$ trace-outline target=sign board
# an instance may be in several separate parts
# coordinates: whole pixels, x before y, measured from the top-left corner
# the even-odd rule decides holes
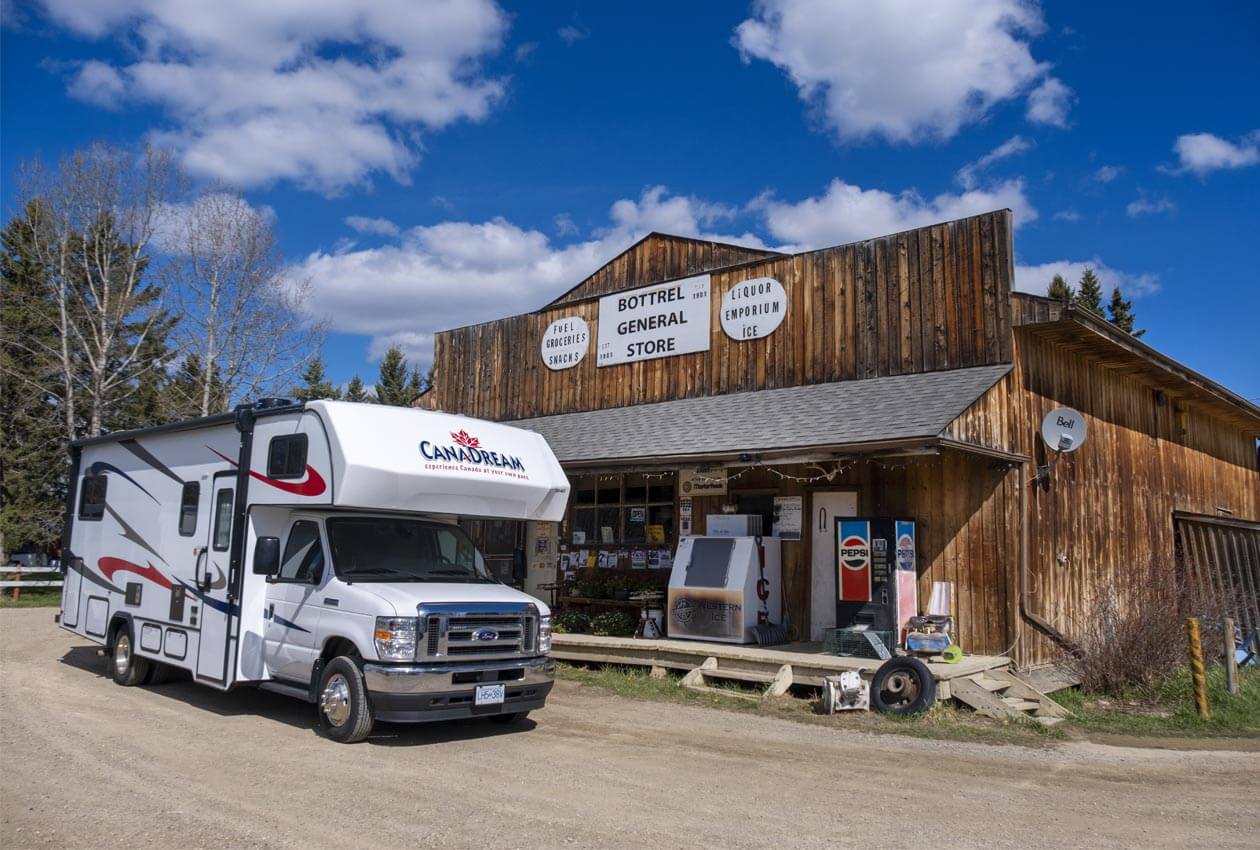
[[[872,552],[870,522],[855,520],[837,520],[836,525],[837,536],[838,586],[838,599],[843,602],[870,602],[872,594]]]
[[[589,348],[590,335],[588,324],[579,316],[568,316],[552,321],[543,335],[540,347],[541,356],[546,366],[552,370],[561,370],[573,367],[583,360]]]
[[[727,474],[724,467],[716,466],[704,466],[688,469],[680,469],[679,474],[679,486],[681,494],[686,497],[712,495],[725,495],[727,491]]]
[[[673,635],[733,639],[742,639],[744,629],[743,596],[741,591],[710,588],[670,587],[667,596],[668,620],[668,634]]]
[[[600,299],[598,326],[598,348],[597,365],[603,367],[708,350],[710,346],[710,277],[708,274],[671,282],[612,294]]]
[[[1084,417],[1080,412],[1070,408],[1062,407],[1053,409],[1044,417],[1041,427],[1041,435],[1049,449],[1061,452],[1072,452],[1085,442],[1087,434],[1087,427]]]
[[[784,287],[774,278],[762,277],[737,283],[723,296],[720,316],[724,332],[733,339],[740,340],[758,339],[769,335],[777,329],[785,317],[788,304]]]
[[[801,539],[803,496],[774,496],[774,513],[773,536],[783,539],[792,540],[797,540]]]

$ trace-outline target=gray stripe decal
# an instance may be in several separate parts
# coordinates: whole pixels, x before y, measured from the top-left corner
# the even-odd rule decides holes
[[[171,470],[146,449],[139,445],[135,439],[125,439],[120,441],[120,445],[147,464],[165,475],[182,486],[185,482]]]

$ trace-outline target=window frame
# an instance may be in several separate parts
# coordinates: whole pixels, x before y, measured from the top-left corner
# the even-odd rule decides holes
[[[179,514],[178,535],[185,537],[195,536],[197,530],[200,500],[200,481],[190,481],[184,483],[181,495]],[[191,517],[192,526],[185,531],[185,520]],[[195,496],[190,506],[188,496],[191,491]],[[191,506],[191,514],[187,513]]]
[[[99,522],[104,518],[108,485],[108,475],[104,473],[89,473],[83,476],[80,487],[79,500],[77,514],[77,518],[82,521]],[[90,502],[93,511],[89,513],[85,512],[89,506],[88,497],[90,484],[100,481],[99,501]]]
[[[227,551],[231,548],[235,503],[235,487],[231,486],[217,488],[214,492],[214,508],[210,531],[211,547],[214,551]],[[225,492],[229,497],[226,514],[226,540],[222,545],[218,544],[221,529],[221,521],[224,517],[222,511],[223,503],[221,499]]]
[[[278,435],[271,438],[268,444],[267,459],[267,477],[275,480],[300,479],[306,474],[307,461],[309,456],[309,436],[303,432],[298,433]],[[283,468],[277,471],[272,467],[277,445],[282,441],[287,445],[285,452],[285,460]],[[293,450],[292,445],[301,445],[300,469],[296,471],[289,471],[291,466],[289,460]]]
[[[318,520],[308,517],[298,517],[292,522],[285,537],[284,546],[281,553],[280,567],[275,576],[270,579],[271,583],[284,584],[301,584],[315,586],[322,582],[329,556],[327,548],[324,544],[322,524]],[[315,527],[315,544],[320,547],[321,563],[319,570],[309,578],[284,577],[281,572],[287,560],[288,549],[294,533],[298,526],[304,524],[309,524]]]
[[[567,543],[578,548],[657,549],[675,547],[678,531],[677,498],[677,472],[672,472],[669,486],[672,492],[670,499],[660,498],[660,489],[667,486],[657,482],[668,479],[655,479],[656,473],[609,473],[580,476],[573,482],[573,490],[577,491],[589,484],[583,492],[591,492],[593,501],[579,503],[575,500],[569,507],[568,525],[570,536],[574,530],[588,530],[578,519],[586,511],[595,521],[583,544],[572,543],[571,536]],[[663,544],[627,540],[631,509],[644,509],[646,520],[642,526],[646,538],[646,527],[651,524],[654,509],[667,508],[673,514]],[[606,516],[606,512],[615,512],[614,541],[606,544],[600,537],[600,520]],[[627,495],[631,477],[638,474],[644,479],[632,489],[643,488],[642,498],[629,499]],[[601,493],[611,493],[616,489],[617,501],[605,501],[599,497]],[[616,483],[601,480],[615,475]]]

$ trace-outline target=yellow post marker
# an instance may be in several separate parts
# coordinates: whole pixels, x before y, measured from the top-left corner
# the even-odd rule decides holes
[[[1197,618],[1192,617],[1187,619],[1186,623],[1189,646],[1190,662],[1195,702],[1200,716],[1205,720],[1209,718],[1209,712],[1199,622]]]

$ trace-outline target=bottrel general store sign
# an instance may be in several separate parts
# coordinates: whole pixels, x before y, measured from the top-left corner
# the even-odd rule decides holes
[[[601,367],[708,350],[710,346],[710,275],[702,275],[668,283],[614,294],[601,298],[599,308],[597,365]]]

